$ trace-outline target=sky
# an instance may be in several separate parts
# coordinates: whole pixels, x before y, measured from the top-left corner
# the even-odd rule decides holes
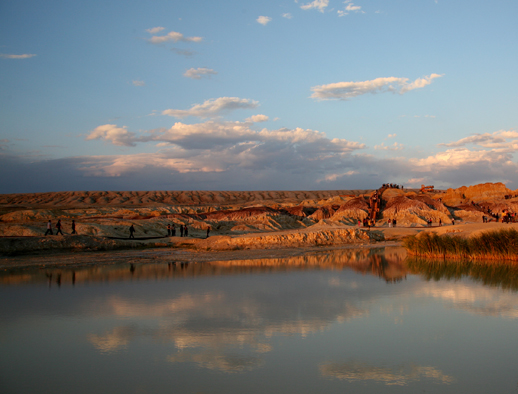
[[[313,0],[213,1],[115,0],[63,1],[7,0],[0,2],[0,193],[94,190],[306,190],[373,189],[389,182],[412,188],[428,185],[445,188],[489,182],[504,182],[510,189],[518,189],[518,1],[512,0],[479,1],[413,0]]]

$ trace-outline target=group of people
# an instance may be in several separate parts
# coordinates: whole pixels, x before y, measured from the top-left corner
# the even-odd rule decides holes
[[[167,236],[170,237],[175,237],[176,235],[176,229],[175,224],[168,224],[167,227]],[[189,235],[189,229],[187,225],[185,225],[181,224],[179,228],[180,236],[181,237],[188,237]],[[134,238],[135,229],[133,224],[132,224],[129,229],[130,234],[129,238]],[[210,232],[210,227],[208,227],[206,231],[206,236],[208,239]]]
[[[508,212],[504,212],[503,216],[502,217],[502,223],[508,223],[515,222],[515,213]],[[498,222],[498,219],[497,220]]]
[[[176,229],[175,225],[168,224],[167,227],[167,236],[176,236]],[[187,226],[182,224],[179,229],[180,231],[180,237],[187,237],[189,233],[189,230]]]
[[[367,227],[369,228],[375,226],[376,223],[375,220],[373,220],[369,218],[364,218],[363,221],[359,219],[358,220],[358,227]]]
[[[383,184],[382,188],[383,187],[390,188],[403,189],[403,186],[402,185],[387,183],[389,184]]]
[[[45,236],[49,235],[54,235],[53,233],[52,224],[51,220],[48,220],[46,228]],[[56,231],[56,235],[60,235],[58,234],[64,235],[62,231],[62,226],[60,218],[55,225]],[[77,234],[76,229],[76,225],[75,220],[72,220],[71,226],[71,230],[72,230],[71,234]]]

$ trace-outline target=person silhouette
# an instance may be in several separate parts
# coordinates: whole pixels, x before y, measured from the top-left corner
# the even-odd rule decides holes
[[[61,229],[62,225],[61,224],[61,220],[57,220],[59,221],[57,222],[55,228],[56,226],[57,232],[56,230],[56,235],[60,234],[63,235],[63,233]]]
[[[45,236],[49,235],[47,234],[53,235],[52,227],[51,222],[51,220],[48,220],[47,225],[47,229],[45,233]]]
[[[136,238],[134,236],[135,229],[133,225],[134,224],[132,224],[129,229],[130,234],[129,237],[130,238],[134,238],[132,239]]]

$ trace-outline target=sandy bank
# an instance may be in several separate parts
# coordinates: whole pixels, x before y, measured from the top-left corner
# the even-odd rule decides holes
[[[488,223],[468,223],[454,226],[431,227],[398,227],[394,228],[382,227],[374,228],[369,231],[348,226],[326,228],[283,231],[268,233],[259,233],[234,236],[214,236],[207,239],[193,238],[168,237],[158,240],[112,240],[101,237],[79,236],[25,237],[0,238],[0,246],[2,253],[0,260],[0,269],[18,266],[59,264],[104,264],[137,261],[141,262],[162,261],[199,261],[232,260],[246,258],[265,258],[286,255],[292,256],[310,252],[344,248],[359,248],[382,247],[389,245],[399,245],[401,240],[406,236],[423,232],[435,232],[439,234],[453,234],[464,237],[478,234],[484,231],[493,231],[504,228],[518,228],[518,224]]]

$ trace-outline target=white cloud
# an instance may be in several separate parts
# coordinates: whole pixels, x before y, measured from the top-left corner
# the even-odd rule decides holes
[[[379,150],[386,150],[395,151],[404,149],[404,145],[400,144],[401,143],[394,142],[394,144],[389,146],[385,146],[384,143],[379,144],[381,145],[376,145],[374,148],[374,149]]]
[[[359,172],[354,170],[352,170],[344,173],[336,174],[330,174],[325,176],[324,180],[330,182],[335,181],[339,178],[341,178],[359,174]],[[319,183],[322,181],[316,181]]]
[[[261,24],[265,26],[272,20],[272,18],[267,16],[260,16],[255,20],[260,24]]]
[[[285,13],[281,15],[283,16],[282,17],[286,18],[287,19],[292,19],[292,17],[293,17],[291,13]]]
[[[346,4],[346,8],[345,6],[344,10],[338,10],[337,12],[339,17],[342,17],[347,15],[351,12],[355,12],[355,13],[359,12],[363,13],[365,12],[361,11],[361,6],[357,6],[353,4],[353,3],[349,1],[345,1],[344,4]]]
[[[422,177],[420,178],[412,178],[408,179],[406,183],[410,185],[421,185],[425,182],[426,178]]]
[[[347,11],[352,11],[357,12],[361,10],[361,6],[356,6],[351,2],[347,2],[347,1],[345,2],[347,5],[345,9]]]
[[[204,76],[216,75],[218,73],[212,69],[206,68],[200,68],[194,69],[196,68],[190,68],[190,69],[186,71],[183,75],[183,76],[194,79],[201,79],[203,75]]]
[[[10,54],[0,54],[0,58],[11,59],[24,59],[31,58],[37,56],[36,54],[24,54],[20,55]]]
[[[163,27],[156,27],[148,29],[146,31],[151,34],[155,34],[160,32],[161,31],[165,30],[165,28]]]
[[[395,133],[393,134],[388,134],[387,138],[394,138],[398,135]]]
[[[167,34],[168,35],[162,36],[154,36],[149,39],[149,43],[150,42],[154,44],[158,44],[170,41],[175,42],[181,41],[182,42],[200,42],[204,39],[201,37],[186,37],[181,33],[172,31]]]
[[[126,126],[120,127],[110,124],[106,124],[96,127],[86,138],[86,140],[90,140],[99,139],[107,141],[115,145],[122,146],[135,146],[137,140],[134,133],[128,131]]]
[[[269,117],[265,115],[259,114],[258,115],[254,115],[246,119],[247,122],[251,122],[255,123],[264,122],[269,120]]]
[[[402,87],[400,93],[403,93],[402,94],[415,89],[424,87],[430,84],[431,84],[432,80],[436,78],[442,77],[444,75],[440,75],[434,73],[429,76],[425,76],[424,78],[419,78],[409,84],[405,83],[402,84]]]
[[[140,136],[128,131],[126,127],[121,128],[114,125],[108,124],[97,127],[87,136],[87,140],[100,139],[122,146],[135,146],[137,142],[148,142],[152,141],[180,146],[184,149],[210,149],[219,146],[228,146],[240,144],[249,144],[278,143],[297,144],[297,149],[307,152],[343,153],[365,148],[366,145],[342,139],[328,139],[324,133],[308,129],[297,128],[293,129],[282,128],[275,130],[264,129],[257,131],[250,128],[252,122],[248,121],[243,122],[219,121],[207,121],[202,123],[188,124],[177,122],[169,129],[157,129],[149,131]],[[253,117],[257,123],[269,119],[264,115],[257,115]]]
[[[415,166],[415,171],[428,171],[447,168],[456,168],[467,165],[484,163],[488,164],[508,161],[510,157],[506,154],[495,151],[477,150],[475,151],[463,148],[457,149],[450,149],[422,159],[409,159],[409,163]]]
[[[271,130],[265,129],[257,131],[250,128],[251,124],[246,122],[222,122],[208,121],[190,125],[178,122],[169,129],[157,129],[138,135],[130,132],[124,127],[120,128],[115,125],[101,125],[89,134],[86,140],[101,139],[120,146],[134,146],[138,143],[153,142],[158,144],[161,150],[154,153],[145,153],[104,157],[92,157],[86,161],[82,168],[85,173],[92,176],[120,176],[152,167],[167,169],[180,173],[195,172],[233,172],[238,168],[250,170],[308,173],[318,173],[329,167],[336,171],[340,163],[353,152],[365,148],[364,144],[342,139],[328,139],[324,133],[300,128]],[[168,144],[170,148],[164,149]]]
[[[507,131],[501,130],[493,133],[475,134],[471,136],[463,138],[455,142],[438,144],[441,146],[451,147],[456,148],[468,145],[475,145],[484,148],[489,148],[495,151],[504,152],[514,152],[518,151],[518,132],[513,130]]]
[[[163,111],[162,114],[172,116],[179,118],[184,118],[190,116],[194,116],[202,118],[207,118],[220,116],[223,113],[238,109],[253,109],[259,106],[257,101],[246,99],[241,99],[237,97],[219,97],[221,98],[207,100],[202,104],[195,104],[188,110],[184,110],[168,109]]]
[[[328,5],[329,4],[329,0],[314,0],[313,2],[301,5],[300,8],[304,10],[314,9],[318,9],[319,11],[323,13],[325,9]]]
[[[135,86],[145,86],[145,82],[140,80],[133,80],[132,83]]]
[[[347,100],[351,98],[369,93],[373,94],[385,92],[390,92],[403,94],[414,89],[421,88],[431,83],[434,79],[442,76],[438,74],[431,74],[430,76],[418,79],[409,83],[407,78],[398,78],[394,77],[382,78],[377,78],[373,80],[357,82],[341,82],[315,86],[310,89],[314,92],[311,97],[318,100]]]

